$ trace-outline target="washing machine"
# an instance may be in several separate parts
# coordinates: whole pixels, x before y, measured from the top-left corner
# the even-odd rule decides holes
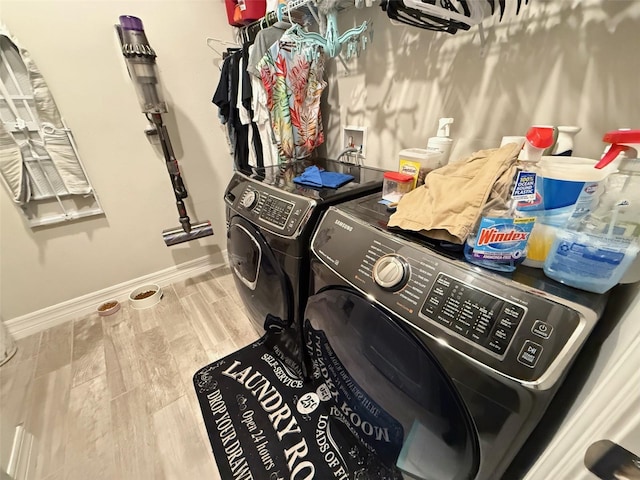
[[[309,277],[309,244],[312,232],[320,216],[330,206],[382,190],[383,171],[365,166],[325,159],[297,160],[285,165],[262,168],[252,175],[235,172],[225,191],[227,231],[227,250],[229,262],[238,291],[251,319],[260,332],[271,324],[277,327],[300,321],[308,295]],[[315,165],[324,170],[351,175],[354,179],[338,188],[315,188],[299,185],[292,180],[311,165]]]
[[[387,229],[387,207],[378,203],[380,195],[372,195],[329,208],[318,225],[311,242],[311,292],[304,315],[305,360],[313,377],[326,382],[334,396],[335,415],[368,450],[401,475],[383,478],[439,480],[515,480],[513,459],[527,447],[527,439],[540,422],[606,305],[606,297],[573,289],[546,278],[540,271],[521,267],[513,274],[498,274],[465,263],[456,252],[447,251],[414,235]]]

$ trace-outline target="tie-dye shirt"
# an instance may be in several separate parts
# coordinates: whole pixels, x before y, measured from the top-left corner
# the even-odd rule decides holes
[[[258,64],[261,79],[267,95],[267,106],[270,112],[274,134],[278,145],[280,163],[308,157],[315,148],[324,142],[324,135],[320,107],[320,97],[327,84],[323,79],[324,67],[324,55],[314,46],[299,50],[294,48],[294,44],[286,34],[270,48]],[[309,48],[315,48],[310,53]]]

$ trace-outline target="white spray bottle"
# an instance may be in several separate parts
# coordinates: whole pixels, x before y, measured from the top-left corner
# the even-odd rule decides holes
[[[437,135],[428,139],[427,148],[427,152],[442,153],[442,166],[448,163],[453,141],[450,137],[450,125],[454,123],[454,118],[440,118],[439,121]]]

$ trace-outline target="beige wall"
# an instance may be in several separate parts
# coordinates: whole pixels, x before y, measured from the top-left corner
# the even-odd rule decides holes
[[[207,36],[231,38],[221,0],[184,1],[178,0],[125,2],[52,0],[2,0],[1,19],[30,52],[47,79],[61,111],[74,132],[83,160],[106,211],[106,217],[36,230],[29,229],[4,191],[0,195],[0,312],[5,320],[224,249],[224,217],[222,193],[233,168],[211,98],[219,77],[213,54],[204,41]],[[638,27],[640,2],[590,0],[555,2],[538,0],[523,10],[520,17],[487,29],[488,41],[486,56],[480,56],[477,29],[451,36],[392,24],[378,8],[344,12],[340,20],[343,29],[370,18],[374,21],[374,41],[359,59],[347,62],[352,72],[348,77],[339,63],[328,62],[329,85],[326,98],[327,146],[330,156],[341,151],[341,124],[368,126],[368,164],[395,169],[400,148],[424,147],[440,116],[455,116],[453,159],[479,147],[494,146],[503,134],[522,134],[531,123],[578,124],[585,130],[577,137],[577,154],[594,157],[602,150],[601,136],[606,130],[627,126],[638,128]],[[167,249],[161,238],[161,230],[178,225],[172,193],[163,162],[142,133],[145,123],[116,45],[113,25],[121,13],[141,16],[151,43],[159,54],[158,66],[173,111],[167,120],[191,197],[192,218],[212,220],[216,236]]]
[[[232,171],[232,164],[217,116],[217,108],[210,103],[220,72],[214,64],[215,53],[206,46],[206,36],[231,38],[221,1],[24,1],[2,0],[2,21],[32,55],[48,83],[62,113],[75,135],[84,164],[106,212],[105,217],[31,230],[4,191],[0,192],[0,235],[1,315],[5,320],[225,249],[225,234],[222,195]],[[162,158],[149,143],[143,132],[147,121],[139,110],[133,85],[124,72],[124,60],[118,49],[113,26],[121,13],[142,17],[150,43],[158,53],[158,65],[171,110],[167,122],[191,198],[188,204],[192,218],[212,220],[215,236],[167,248],[160,235],[163,229],[179,226],[172,190]]]
[[[432,32],[408,26],[393,26],[384,12],[377,8],[350,11],[340,17],[342,31],[367,19],[373,20],[373,43],[358,59],[347,63],[352,72],[347,77],[343,67],[337,62],[328,89],[328,148],[331,155],[337,154],[342,146],[341,125],[362,125],[368,128],[367,164],[396,169],[399,150],[410,147],[425,148],[428,138],[436,134],[438,117],[455,117],[452,133],[455,142],[452,160],[479,148],[497,146],[502,135],[523,135],[531,124],[578,125],[584,129],[578,136],[576,154],[583,156],[599,156],[604,146],[601,139],[604,132],[622,127],[640,128],[638,77],[640,70],[639,42],[640,2],[620,0],[547,1],[531,0],[517,18],[512,14],[517,2],[506,1],[510,7],[502,23],[486,21],[486,54],[481,57],[478,27],[454,35]]]

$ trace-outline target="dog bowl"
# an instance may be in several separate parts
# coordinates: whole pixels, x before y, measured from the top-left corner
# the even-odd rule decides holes
[[[121,306],[117,300],[110,300],[100,305],[97,309],[97,313],[101,316],[108,316],[113,314],[120,310]]]
[[[137,288],[130,293],[129,298],[131,307],[135,309],[143,309],[151,307],[160,302],[163,293],[160,287],[154,284],[146,285]]]

